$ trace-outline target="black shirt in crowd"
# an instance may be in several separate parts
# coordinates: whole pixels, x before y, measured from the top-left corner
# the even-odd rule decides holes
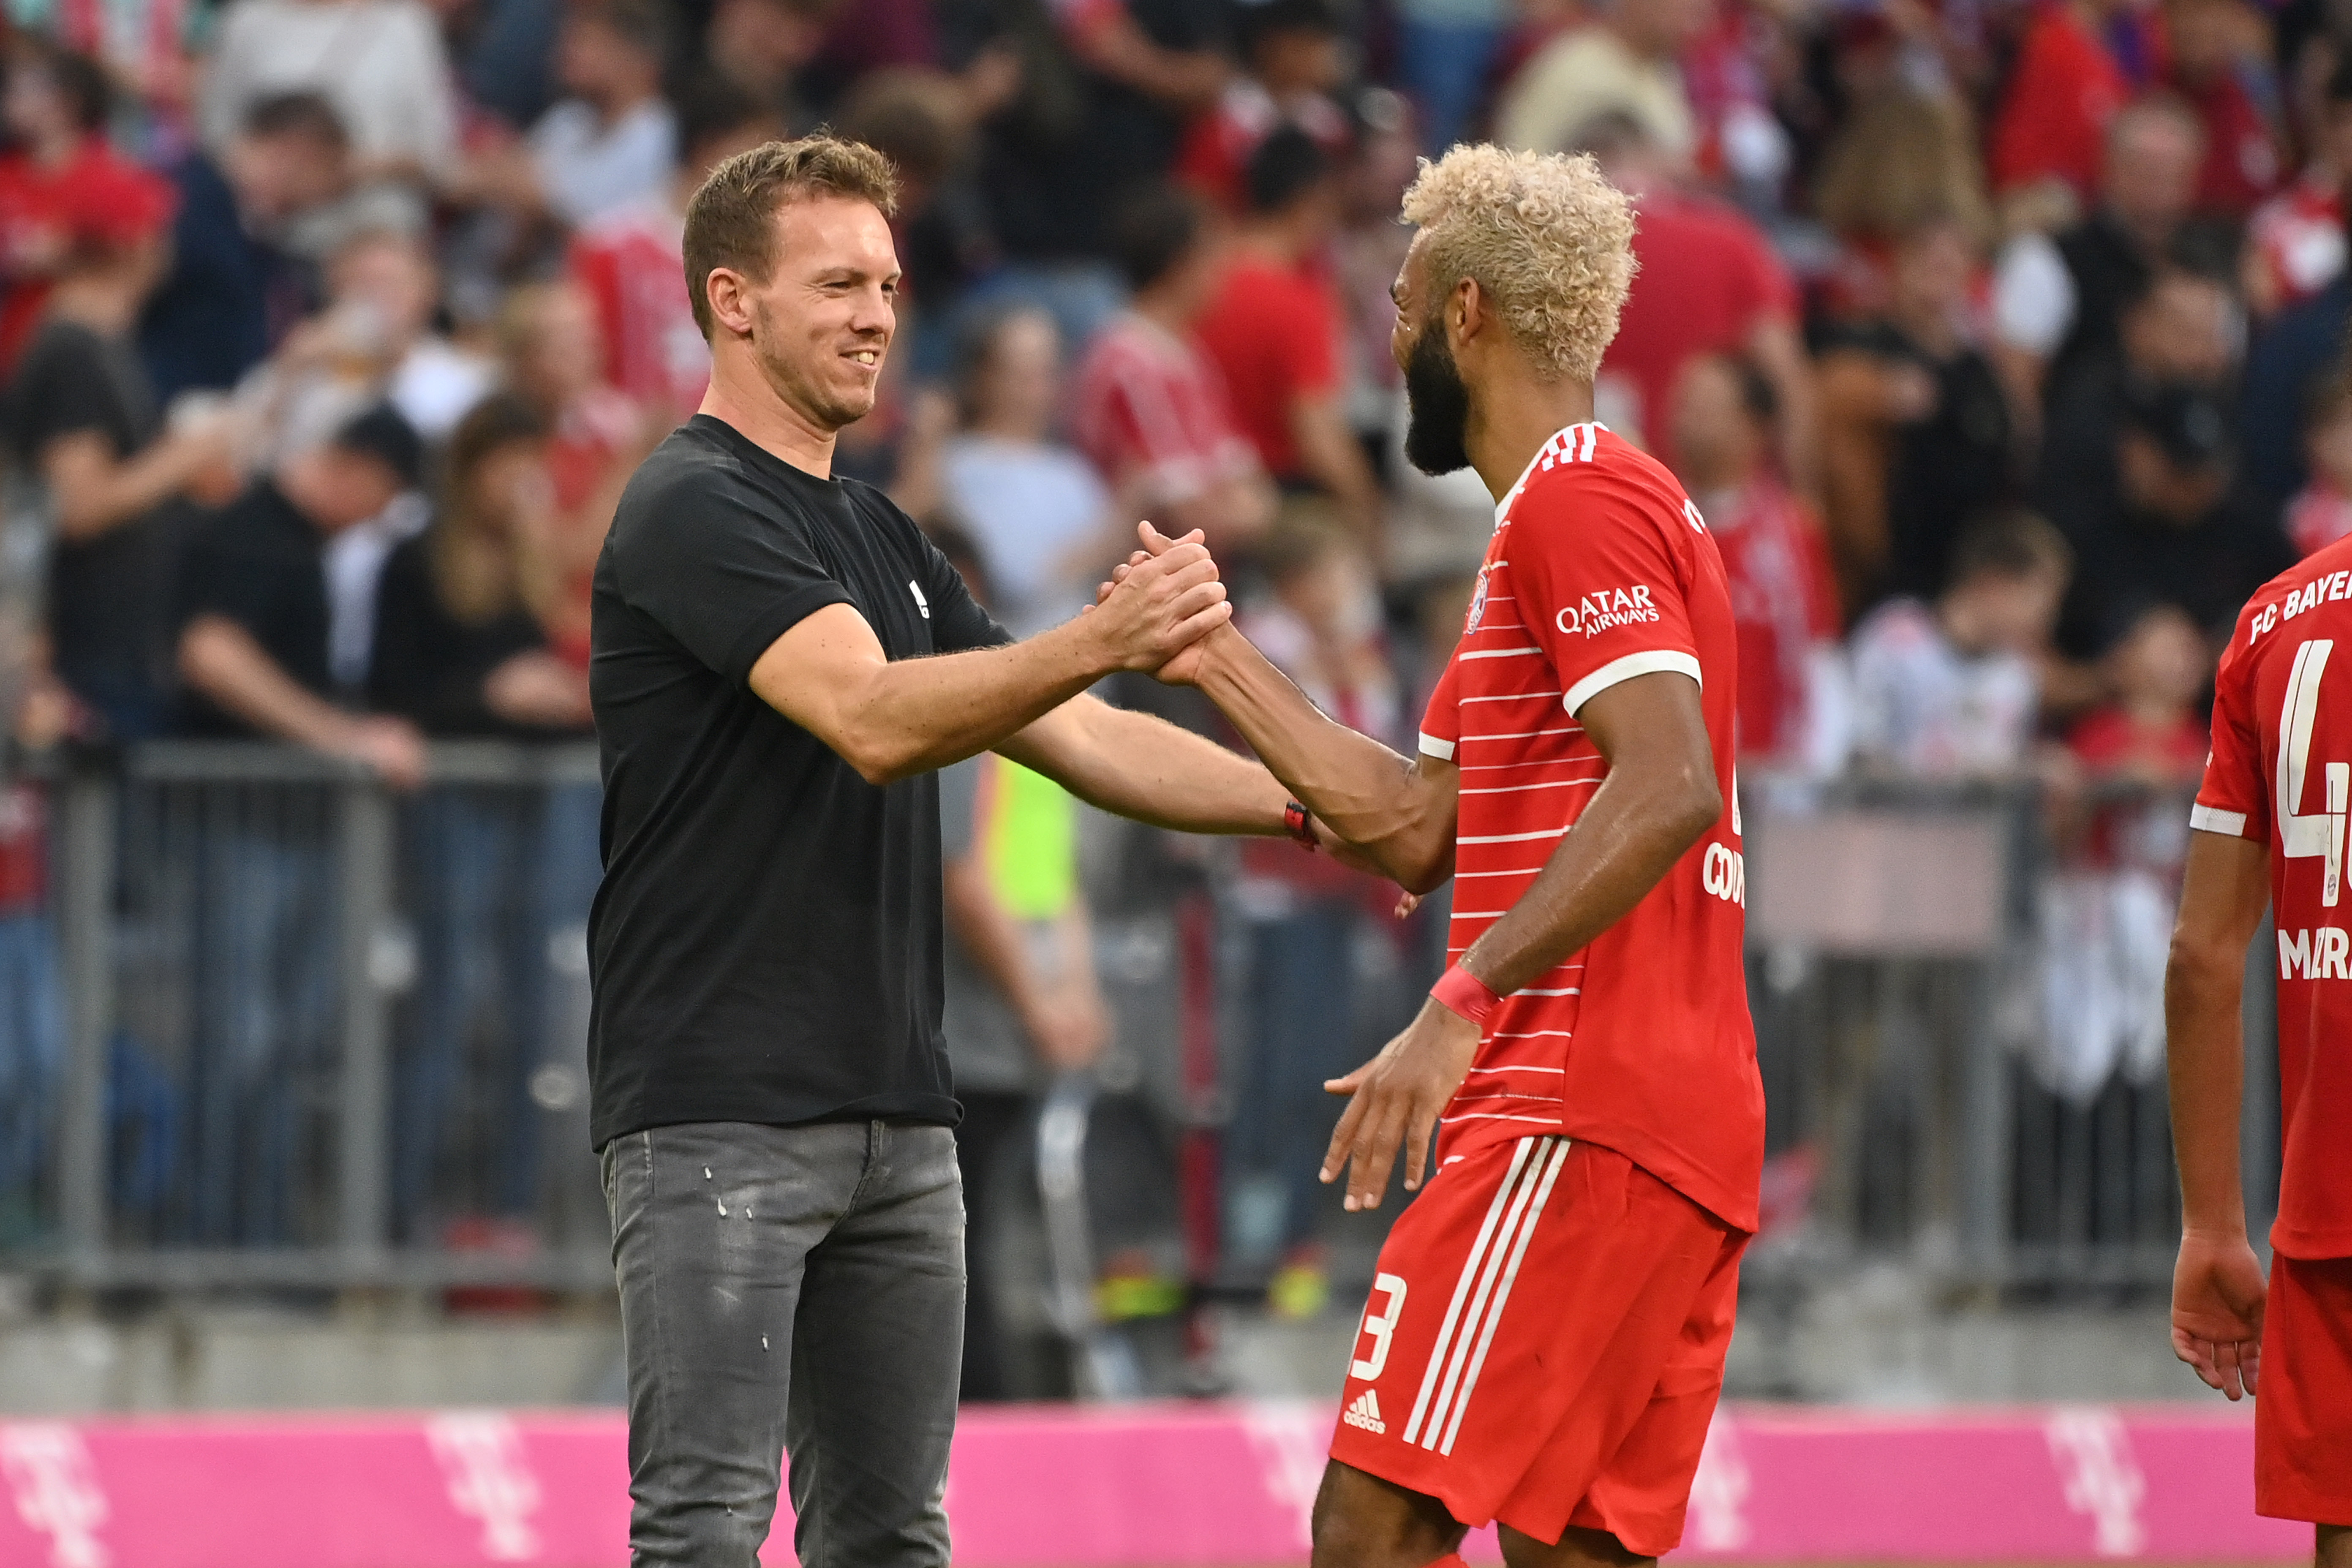
[[[520,605],[479,621],[459,620],[443,603],[433,568],[431,532],[404,541],[389,553],[379,579],[368,683],[368,707],[410,719],[427,736],[541,738],[549,732],[542,728],[512,723],[491,711],[483,696],[488,677],[516,655],[545,649],[545,635],[536,619]]]
[[[180,626],[204,616],[218,616],[242,627],[289,678],[317,696],[333,700],[337,693],[330,665],[330,606],[324,571],[326,536],[267,480],[258,483],[202,528],[191,542],[181,575]],[[258,732],[192,689],[184,693],[184,729],[193,735],[254,738]]]
[[[155,731],[163,721],[170,623],[171,521],[160,508],[80,542],[58,542],[52,556],[49,616],[55,663],[61,679],[128,740]],[[44,448],[68,435],[96,434],[118,461],[133,456],[155,438],[159,425],[154,398],[133,345],[72,321],[52,316],[29,342],[8,393],[10,447],[25,471],[37,473]]]
[[[941,870],[938,784],[932,773],[873,786],[821,741],[770,707],[748,688],[751,668],[780,635],[816,610],[841,602],[857,608],[893,659],[1003,644],[1010,637],[972,600],[951,565],[883,494],[856,480],[820,480],[772,457],[721,421],[698,415],[647,458],[625,491],[594,575],[591,681],[605,790],[602,837],[605,874],[590,919],[592,1138],[596,1144],[646,1127],[704,1121],[790,1123],[875,1118],[952,1124],[958,1115],[941,1038]]]

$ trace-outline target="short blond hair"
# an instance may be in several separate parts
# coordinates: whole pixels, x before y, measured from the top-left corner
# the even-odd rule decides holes
[[[1465,278],[1475,279],[1494,303],[1512,336],[1545,379],[1592,380],[1612,337],[1636,267],[1631,246],[1636,222],[1630,201],[1605,179],[1592,156],[1511,151],[1489,144],[1457,145],[1433,164],[1425,160],[1403,200],[1403,219],[1422,228],[1432,310]]]
[[[716,268],[729,268],[762,285],[771,278],[774,261],[776,213],[789,202],[822,197],[843,197],[870,202],[887,217],[896,215],[898,183],[888,159],[872,147],[820,132],[791,142],[772,141],[734,154],[713,168],[688,201],[681,246],[691,313],[707,341],[715,334],[707,295],[708,276]]]

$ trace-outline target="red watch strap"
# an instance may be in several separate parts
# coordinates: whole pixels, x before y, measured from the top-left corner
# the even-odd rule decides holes
[[[1465,1019],[1483,1027],[1493,1011],[1502,999],[1500,995],[1457,963],[1446,970],[1430,992],[1430,995],[1439,1003]]]
[[[1315,851],[1318,847],[1310,815],[1303,805],[1295,799],[1286,803],[1284,813],[1284,828],[1292,838],[1308,851]]]

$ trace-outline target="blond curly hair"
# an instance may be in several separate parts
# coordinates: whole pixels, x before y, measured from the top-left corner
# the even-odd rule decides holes
[[[1613,335],[1637,264],[1630,249],[1636,222],[1630,200],[1605,179],[1592,156],[1513,151],[1489,144],[1457,145],[1434,163],[1423,159],[1419,174],[1403,198],[1403,218],[1421,228],[1433,310],[1463,278],[1473,279],[1494,302],[1510,333],[1546,379],[1592,380]]]

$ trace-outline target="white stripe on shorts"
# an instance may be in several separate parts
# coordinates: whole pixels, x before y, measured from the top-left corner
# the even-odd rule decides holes
[[[1419,1394],[1403,1433],[1403,1441],[1415,1442],[1422,1426],[1463,1306],[1502,1214],[1528,1161],[1534,1136],[1517,1139],[1508,1173],[1500,1183],[1466,1260],[1433,1348]]]

